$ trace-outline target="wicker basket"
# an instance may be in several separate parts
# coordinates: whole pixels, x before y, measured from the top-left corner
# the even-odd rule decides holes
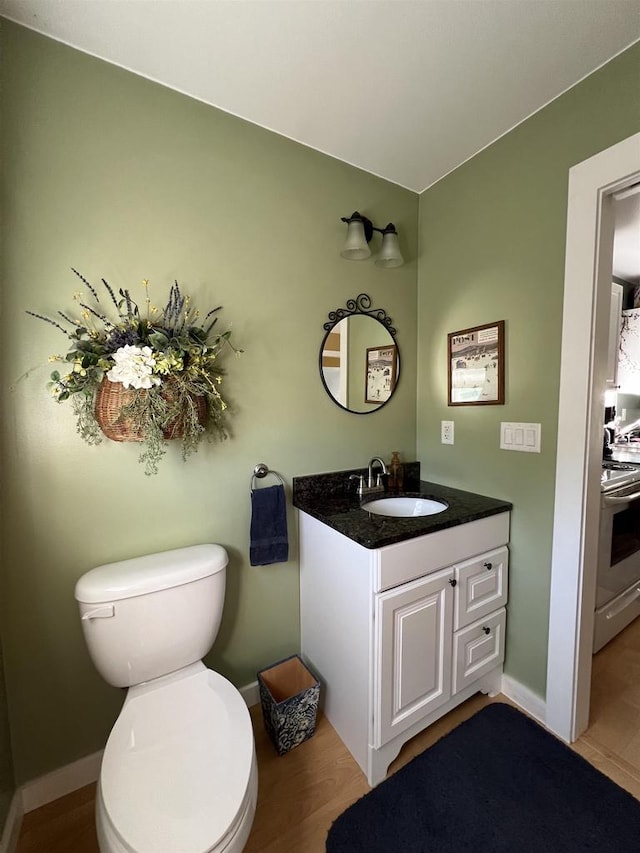
[[[147,394],[147,390],[125,389],[120,382],[112,382],[104,377],[96,393],[95,408],[95,416],[101,430],[110,440],[125,442],[142,442],[144,438],[144,431],[133,426],[130,419],[121,416],[122,407],[132,402],[136,395]],[[182,419],[178,418],[167,426],[162,432],[165,439],[181,438],[184,431]],[[202,396],[193,396],[197,410],[199,423],[205,425],[207,413],[206,399]],[[165,398],[172,399],[171,380],[164,382],[162,393]]]

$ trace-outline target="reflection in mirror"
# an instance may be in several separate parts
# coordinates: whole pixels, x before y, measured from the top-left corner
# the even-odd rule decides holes
[[[388,402],[395,390],[399,376],[400,360],[391,320],[382,309],[370,309],[371,299],[365,294],[360,294],[356,300],[348,300],[346,309],[339,309],[329,314],[330,322],[323,324],[326,331],[320,350],[320,370],[322,381],[328,393],[339,406],[353,413],[364,414],[376,411]]]

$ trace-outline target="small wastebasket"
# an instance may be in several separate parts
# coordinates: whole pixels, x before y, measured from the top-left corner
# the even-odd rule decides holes
[[[319,701],[320,684],[317,678],[305,665],[297,654],[276,663],[257,673],[263,716],[265,727],[279,755],[283,755],[313,735],[315,731],[316,719]]]

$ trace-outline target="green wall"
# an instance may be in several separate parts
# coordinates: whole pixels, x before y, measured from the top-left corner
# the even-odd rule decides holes
[[[296,513],[290,511],[291,562],[271,567],[248,566],[249,491],[252,468],[262,460],[289,481],[296,475],[365,465],[372,455],[415,454],[418,196],[396,186],[5,21],[3,100],[3,326],[2,345],[3,587],[1,617],[16,780],[18,784],[103,747],[124,694],[102,683],[86,653],[73,593],[77,578],[94,565],[143,553],[209,541],[222,543],[230,553],[224,621],[208,663],[241,687],[255,679],[256,669],[299,649]],[[48,398],[48,355],[65,351],[65,339],[56,330],[25,315],[25,308],[47,313],[70,307],[76,285],[71,265],[96,282],[103,276],[114,286],[136,287],[146,277],[159,303],[175,277],[202,305],[223,304],[222,323],[232,324],[234,338],[245,354],[227,361],[226,389],[235,409],[231,438],[223,444],[206,445],[185,465],[173,446],[155,478],[145,478],[135,445],[111,443],[89,448],[76,436],[72,409]],[[369,419],[348,414],[327,398],[318,374],[318,351],[328,313],[363,291],[392,316],[402,354],[404,372],[393,403]],[[346,231],[339,218],[357,208],[377,222],[395,221],[407,263],[400,270],[379,270],[372,262],[348,263],[338,256]],[[34,372],[10,391],[9,385],[34,366]]]
[[[256,669],[299,648],[296,518],[290,510],[291,562],[263,569],[248,566],[249,486],[253,465],[262,460],[285,476],[364,465],[372,455],[419,455],[426,477],[514,501],[507,672],[544,695],[568,169],[639,129],[640,47],[634,47],[419,196],[12,24],[3,23],[3,216],[1,377],[2,381],[2,588],[0,614],[15,776],[18,784],[103,747],[124,695],[101,681],[85,650],[72,590],[80,574],[98,563],[198,542],[218,541],[229,550],[228,589],[222,628],[207,662],[240,686],[254,680]],[[26,308],[50,314],[69,306],[76,284],[71,265],[92,278],[134,288],[147,277],[159,302],[175,277],[202,305],[220,304],[244,356],[227,361],[226,388],[234,407],[231,438],[224,444],[206,445],[185,465],[173,446],[156,478],[145,478],[134,445],[109,443],[90,449],[76,436],[72,411],[47,397],[48,355],[64,351],[64,337],[24,314]],[[327,399],[318,376],[318,351],[328,313],[363,291],[391,315],[401,349],[402,377],[392,403],[369,419],[348,414]],[[446,407],[446,332],[506,319],[506,406]],[[381,271],[371,262],[347,263],[338,256],[345,229],[339,218],[357,208],[375,220],[396,222],[407,264],[399,270]],[[510,453],[497,449],[501,420],[542,422],[542,455]],[[454,447],[439,444],[440,419],[455,420]],[[0,777],[12,783],[10,761],[0,757]]]
[[[640,130],[640,45],[637,44],[422,194],[420,198],[419,316],[418,327],[418,457],[425,477],[513,501],[510,588],[506,672],[543,697],[545,692],[551,549],[554,497],[568,173],[570,167]],[[447,333],[502,319],[506,320],[506,405],[447,408]],[[500,421],[538,422],[542,424],[542,454],[519,453],[499,450]],[[439,443],[441,419],[455,421],[455,446],[444,446]]]

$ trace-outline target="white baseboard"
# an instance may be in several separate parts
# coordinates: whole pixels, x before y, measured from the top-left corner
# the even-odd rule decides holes
[[[544,699],[513,678],[503,673],[502,680],[502,693],[525,711],[536,720],[544,725],[546,720],[546,703]]]
[[[4,828],[0,842],[0,853],[15,853],[17,846],[24,813],[22,794],[21,790],[17,790],[12,799],[5,823]]]
[[[103,751],[99,751],[53,771],[23,785],[21,789],[23,809],[25,813],[29,812],[96,781],[99,775]]]
[[[239,691],[249,708],[260,702],[259,688],[257,680],[239,689]]]

